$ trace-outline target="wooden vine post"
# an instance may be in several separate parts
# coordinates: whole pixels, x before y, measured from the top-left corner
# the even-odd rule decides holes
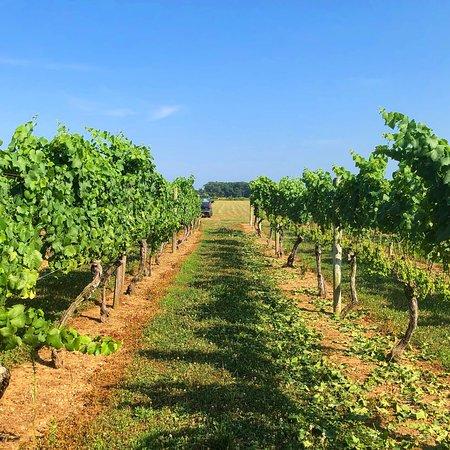
[[[322,271],[321,259],[322,251],[320,244],[316,243],[315,246],[316,271],[317,272],[318,294],[320,297],[325,298],[326,296],[326,287],[324,277]]]
[[[333,231],[333,311],[335,315],[339,316],[341,312],[342,302],[341,276],[342,258],[342,248],[341,243],[342,235],[342,231],[339,226],[334,226]]]
[[[253,207],[250,203],[250,208],[249,221],[249,225],[252,226],[253,226],[254,222],[254,212]]]
[[[123,288],[124,276],[126,260],[126,256],[122,255],[120,258],[120,264],[117,268],[116,272],[115,283],[113,302],[113,308],[120,306],[121,298],[123,292]]]
[[[350,284],[351,300],[346,306],[342,312],[342,318],[346,317],[347,314],[358,305],[358,299],[356,285],[357,258],[355,252],[351,251],[348,255],[348,260],[350,264]]]
[[[279,251],[278,244],[279,246],[279,233],[278,228],[279,227],[275,226],[274,230],[274,234],[275,252],[275,256],[278,257]]]
[[[175,253],[177,249],[177,230],[175,229],[172,234],[172,253]],[[177,187],[175,185],[174,190],[174,203],[177,201],[178,195]],[[176,211],[176,207],[175,205],[175,209]]]
[[[281,257],[284,255],[283,244],[283,230],[280,226],[280,228],[278,232],[278,250],[277,257]]]
[[[273,233],[273,229],[274,228],[270,227],[269,232],[267,239],[267,247],[271,246],[270,245]]]
[[[121,265],[118,265],[120,266],[116,269],[115,280],[114,292],[113,301],[113,308],[117,308],[119,306],[120,300],[121,282],[122,278],[121,269]]]
[[[127,256],[124,254],[122,258],[122,265],[123,263],[122,272],[122,289],[125,283],[126,270]]]
[[[110,314],[109,310],[106,303],[107,296],[106,291],[111,277],[120,265],[120,258],[115,263],[110,266],[102,275],[101,284],[103,284],[102,295],[100,309],[100,319],[102,323],[106,322],[106,321]]]
[[[150,258],[150,262],[148,265],[148,244],[146,239],[142,239],[140,243],[140,262],[138,272],[132,279],[126,291],[126,295],[131,295],[137,283],[150,274],[151,266],[151,256]]]

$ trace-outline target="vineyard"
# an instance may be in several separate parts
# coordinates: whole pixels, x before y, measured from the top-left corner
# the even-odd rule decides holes
[[[326,448],[383,449],[450,448],[450,340],[450,145],[427,127],[401,114],[381,111],[387,130],[383,142],[366,158],[352,152],[355,168],[333,167],[333,172],[305,169],[300,177],[285,177],[277,181],[262,176],[250,182],[250,200],[215,200],[213,218],[200,218],[200,199],[191,176],[168,181],[157,171],[149,148],[132,143],[126,136],[88,128],[86,135],[72,133],[62,125],[51,139],[36,136],[34,121],[20,126],[0,153],[0,445],[9,448]],[[391,176],[386,174],[389,165],[396,166]]]

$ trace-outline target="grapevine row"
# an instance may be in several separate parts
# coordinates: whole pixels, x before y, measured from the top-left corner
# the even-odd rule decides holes
[[[136,145],[122,134],[114,134],[89,128],[87,136],[71,132],[61,125],[53,138],[48,139],[34,135],[35,122],[29,122],[16,129],[8,146],[0,152],[0,351],[25,343],[35,349],[45,345],[55,349],[62,348],[87,352],[108,354],[116,350],[120,344],[108,338],[90,340],[67,327],[66,322],[85,299],[90,297],[96,288],[108,285],[108,279],[119,269],[123,270],[124,258],[137,246],[141,246],[141,263],[137,280],[147,273],[148,258],[160,252],[163,245],[176,235],[177,231],[184,228],[186,237],[200,215],[199,198],[193,186],[193,178],[178,178],[171,183],[158,173],[148,147]],[[31,300],[35,295],[36,283],[43,271],[50,273],[56,271],[65,273],[90,263],[93,278],[62,317],[58,324],[53,324],[44,318],[43,312],[17,305],[11,308],[5,308],[5,299],[12,296]],[[109,313],[102,293],[101,319],[105,321]]]
[[[366,158],[352,152],[356,173],[339,166],[333,167],[334,175],[321,169],[315,171],[305,170],[300,178],[283,178],[277,183],[263,176],[251,182],[251,203],[254,210],[256,231],[260,234],[262,220],[267,219],[275,235],[275,247],[278,257],[282,254],[282,237],[287,228],[297,236],[286,265],[291,266],[299,246],[306,236],[315,242],[319,296],[326,296],[321,266],[322,245],[332,243],[333,267],[333,310],[336,315],[344,316],[358,304],[356,284],[356,261],[366,264],[372,271],[385,276],[392,276],[403,285],[409,304],[409,324],[403,336],[388,355],[389,359],[399,359],[417,326],[418,303],[434,292],[440,292],[450,299],[448,272],[450,257],[450,147],[447,141],[436,136],[431,129],[399,113],[392,113],[382,110],[381,115],[392,131],[384,135],[388,143],[379,146]],[[341,284],[342,246],[347,249],[348,260],[350,264],[351,298],[346,307],[342,309]],[[389,158],[397,162],[397,168],[390,179],[385,176]],[[394,242],[400,243],[403,249],[415,249],[395,256],[392,250]],[[433,270],[432,265],[438,263],[439,269]]]

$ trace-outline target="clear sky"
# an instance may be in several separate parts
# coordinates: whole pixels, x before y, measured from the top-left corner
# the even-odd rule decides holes
[[[198,186],[209,180],[248,180],[262,174],[275,178],[285,175],[298,175],[305,167],[330,169],[334,163],[351,167],[350,148],[366,155],[382,139],[383,125],[378,113],[379,107],[400,111],[428,123],[439,134],[450,138],[450,0],[320,1],[216,0],[176,1],[0,0],[0,138],[8,143],[14,127],[38,115],[38,134],[53,135],[58,121],[64,122],[72,131],[82,131],[85,125],[124,133],[135,141],[150,145],[159,169],[167,177],[195,174]]]

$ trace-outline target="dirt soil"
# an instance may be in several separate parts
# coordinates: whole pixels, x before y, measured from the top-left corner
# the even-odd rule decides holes
[[[160,265],[152,265],[152,275],[142,280],[136,287],[132,296],[123,295],[121,306],[115,310],[111,310],[111,314],[107,322],[103,324],[99,321],[99,308],[95,307],[85,310],[69,323],[81,332],[92,336],[101,335],[109,335],[123,342],[122,348],[115,354],[110,356],[93,356],[67,352],[60,352],[62,367],[58,369],[50,368],[45,362],[50,360],[50,353],[47,349],[40,352],[42,363],[25,363],[12,370],[11,384],[0,402],[0,449],[31,448],[36,447],[37,439],[47,433],[58,422],[58,432],[61,424],[68,429],[80,426],[86,420],[92,420],[108,402],[108,398],[122,378],[123,374],[142,338],[142,330],[158,311],[159,300],[164,296],[173,278],[178,272],[182,263],[198,244],[201,232],[196,230],[175,254],[170,253],[169,244],[160,259]],[[127,277],[128,283],[132,277]]]

